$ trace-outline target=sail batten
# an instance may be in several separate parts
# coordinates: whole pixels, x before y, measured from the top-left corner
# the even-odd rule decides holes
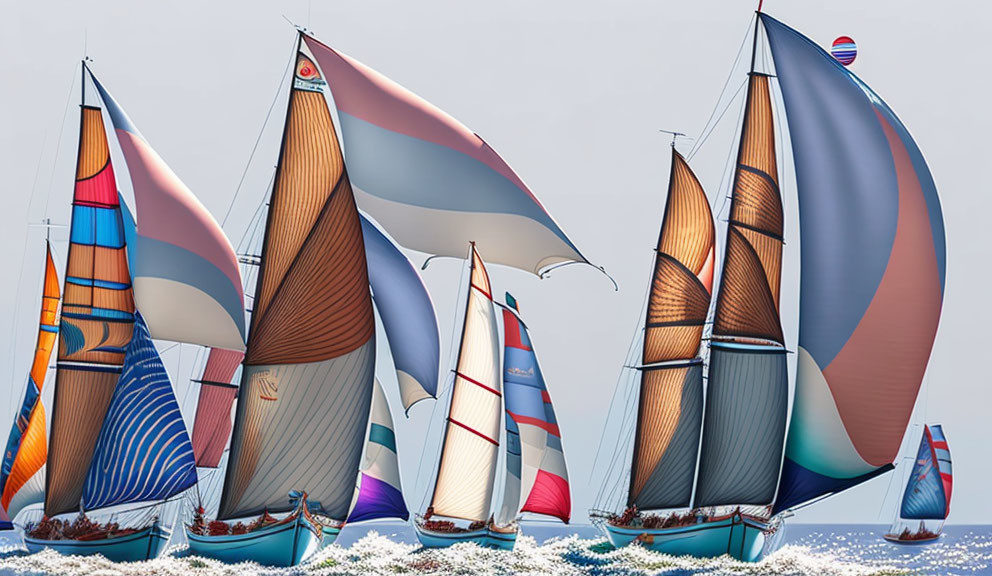
[[[476,248],[473,244],[469,255],[471,269],[465,316],[443,444],[431,505],[434,515],[482,522],[489,518],[498,456],[500,416],[502,409],[497,326],[488,273]]]
[[[686,507],[690,503],[702,422],[703,392],[703,369],[698,354],[710,303],[715,262],[715,229],[708,200],[703,189],[685,160],[673,147],[671,171],[665,211],[658,243],[646,317],[639,390],[636,428],[627,501],[627,505],[645,509]]]
[[[302,51],[297,58],[276,178],[269,209],[229,459],[218,517],[224,519],[292,509],[289,492],[306,492],[321,514],[343,522],[348,514],[359,469],[373,390],[375,358],[375,327],[360,217],[322,89],[323,81],[319,69]],[[334,406],[335,418],[326,417],[327,406]]]
[[[131,340],[134,321],[134,305],[127,261],[125,235],[101,108],[85,104],[81,108],[80,135],[66,275],[74,280],[66,282],[60,323],[54,398],[49,451],[46,469],[45,513],[50,516],[78,510],[93,453],[124,359],[125,350]]]

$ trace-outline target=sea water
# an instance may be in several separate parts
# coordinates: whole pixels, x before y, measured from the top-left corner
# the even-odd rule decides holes
[[[899,546],[882,541],[885,526],[788,525],[783,547],[758,564],[741,563],[725,557],[705,560],[661,555],[636,546],[608,551],[596,529],[590,526],[564,526],[547,523],[525,523],[514,553],[484,549],[471,544],[459,544],[448,549],[422,550],[410,525],[387,522],[346,527],[335,545],[323,549],[307,564],[291,569],[269,569],[250,564],[230,565],[189,555],[184,546],[173,546],[164,556],[153,561],[130,564],[116,564],[97,557],[65,557],[49,551],[29,556],[14,539],[0,540],[0,574],[88,576],[116,576],[161,575],[165,576],[312,575],[517,575],[552,576],[580,575],[601,576],[776,575],[804,576],[933,575],[963,576],[992,575],[992,526],[949,526],[940,542],[925,546]]]

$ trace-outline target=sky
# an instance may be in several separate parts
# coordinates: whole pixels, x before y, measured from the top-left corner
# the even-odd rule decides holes
[[[735,0],[586,2],[558,0],[485,3],[432,0],[173,2],[20,2],[0,1],[0,111],[0,172],[5,179],[0,214],[0,319],[0,415],[12,415],[28,369],[35,337],[45,229],[34,225],[47,217],[67,225],[78,127],[79,59],[88,53],[93,69],[156,150],[214,214],[236,246],[266,192],[277,153],[284,103],[282,78],[296,38],[288,19],[311,29],[322,41],[364,62],[439,106],[484,137],[520,174],[583,253],[617,280],[620,290],[592,268],[574,265],[543,279],[505,267],[490,268],[495,295],[510,290],[519,300],[556,406],[571,474],[574,521],[583,523],[600,487],[590,479],[608,410],[631,339],[637,329],[663,209],[669,166],[669,138],[658,129],[678,130],[698,139],[712,112],[728,110],[691,164],[718,208],[741,101],[720,100],[729,72],[732,91],[743,81],[744,68],[733,64],[753,18],[754,3]],[[930,165],[941,197],[947,237],[947,276],[942,319],[913,423],[942,422],[954,456],[955,484],[950,523],[987,523],[992,510],[986,487],[992,468],[988,442],[992,391],[984,363],[983,331],[992,319],[986,298],[989,229],[978,219],[992,209],[992,196],[983,192],[992,125],[986,102],[992,82],[975,64],[989,50],[984,40],[992,23],[992,8],[954,0],[939,4],[917,0],[790,2],[767,0],[764,9],[826,47],[840,34],[854,37],[860,50],[852,69],[889,103],[912,133]],[[403,418],[387,364],[378,370],[393,403],[408,505],[419,512],[434,461],[441,410],[425,401]],[[901,487],[887,475],[798,513],[799,522],[888,522]],[[438,259],[423,274],[437,308],[443,341],[442,370],[450,366],[462,262]],[[795,244],[787,247],[782,318],[795,348]],[[196,351],[184,347],[163,352],[184,403]],[[786,229],[795,221],[795,187],[785,183]],[[60,272],[64,264],[67,230],[52,229]],[[920,430],[912,428],[903,453],[915,452]],[[425,255],[408,253],[419,265]]]

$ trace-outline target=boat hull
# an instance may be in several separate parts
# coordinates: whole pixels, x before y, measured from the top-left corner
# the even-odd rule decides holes
[[[656,529],[614,526],[607,523],[603,525],[608,539],[613,546],[617,548],[629,545],[635,542],[650,550],[676,556],[690,556],[702,558],[711,558],[726,555],[745,562],[755,562],[761,559],[765,553],[766,538],[769,534],[769,524],[735,514],[729,517],[715,519],[703,523],[686,526]]]
[[[341,527],[327,525],[323,525],[322,530],[322,535],[321,548],[329,546],[335,542],[341,531]]]
[[[519,529],[509,532],[494,530],[490,528],[486,530],[488,533],[486,546],[492,548],[511,551],[513,550],[519,533]]]
[[[79,555],[84,556],[101,555],[114,562],[133,562],[149,560],[161,555],[172,533],[156,524],[129,535],[105,539],[88,541],[70,540],[44,540],[24,536],[25,545],[30,553],[34,553],[49,549],[65,555]]]
[[[298,509],[291,515],[278,523],[243,534],[234,535],[208,536],[195,534],[187,528],[186,532],[191,554],[215,559],[228,563],[236,563],[249,561],[268,566],[279,567],[288,567],[297,565],[304,561],[319,548],[322,540],[322,527]]]
[[[489,531],[485,528],[478,530],[459,532],[435,532],[427,530],[415,522],[415,529],[418,539],[423,546],[427,548],[441,548],[448,547],[463,542],[473,542],[480,546],[489,546]]]
[[[884,534],[883,537],[888,542],[899,545],[911,546],[916,545],[925,545],[939,541],[942,535],[938,534],[932,537],[917,539],[900,539],[898,535],[890,534]]]

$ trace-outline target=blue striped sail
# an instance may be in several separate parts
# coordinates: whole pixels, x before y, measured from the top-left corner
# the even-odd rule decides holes
[[[116,385],[96,446],[83,491],[83,509],[91,510],[127,503],[164,500],[194,485],[197,479],[193,449],[168,375],[150,337],[149,331],[140,313],[135,313],[134,337],[128,346],[121,375]]]

